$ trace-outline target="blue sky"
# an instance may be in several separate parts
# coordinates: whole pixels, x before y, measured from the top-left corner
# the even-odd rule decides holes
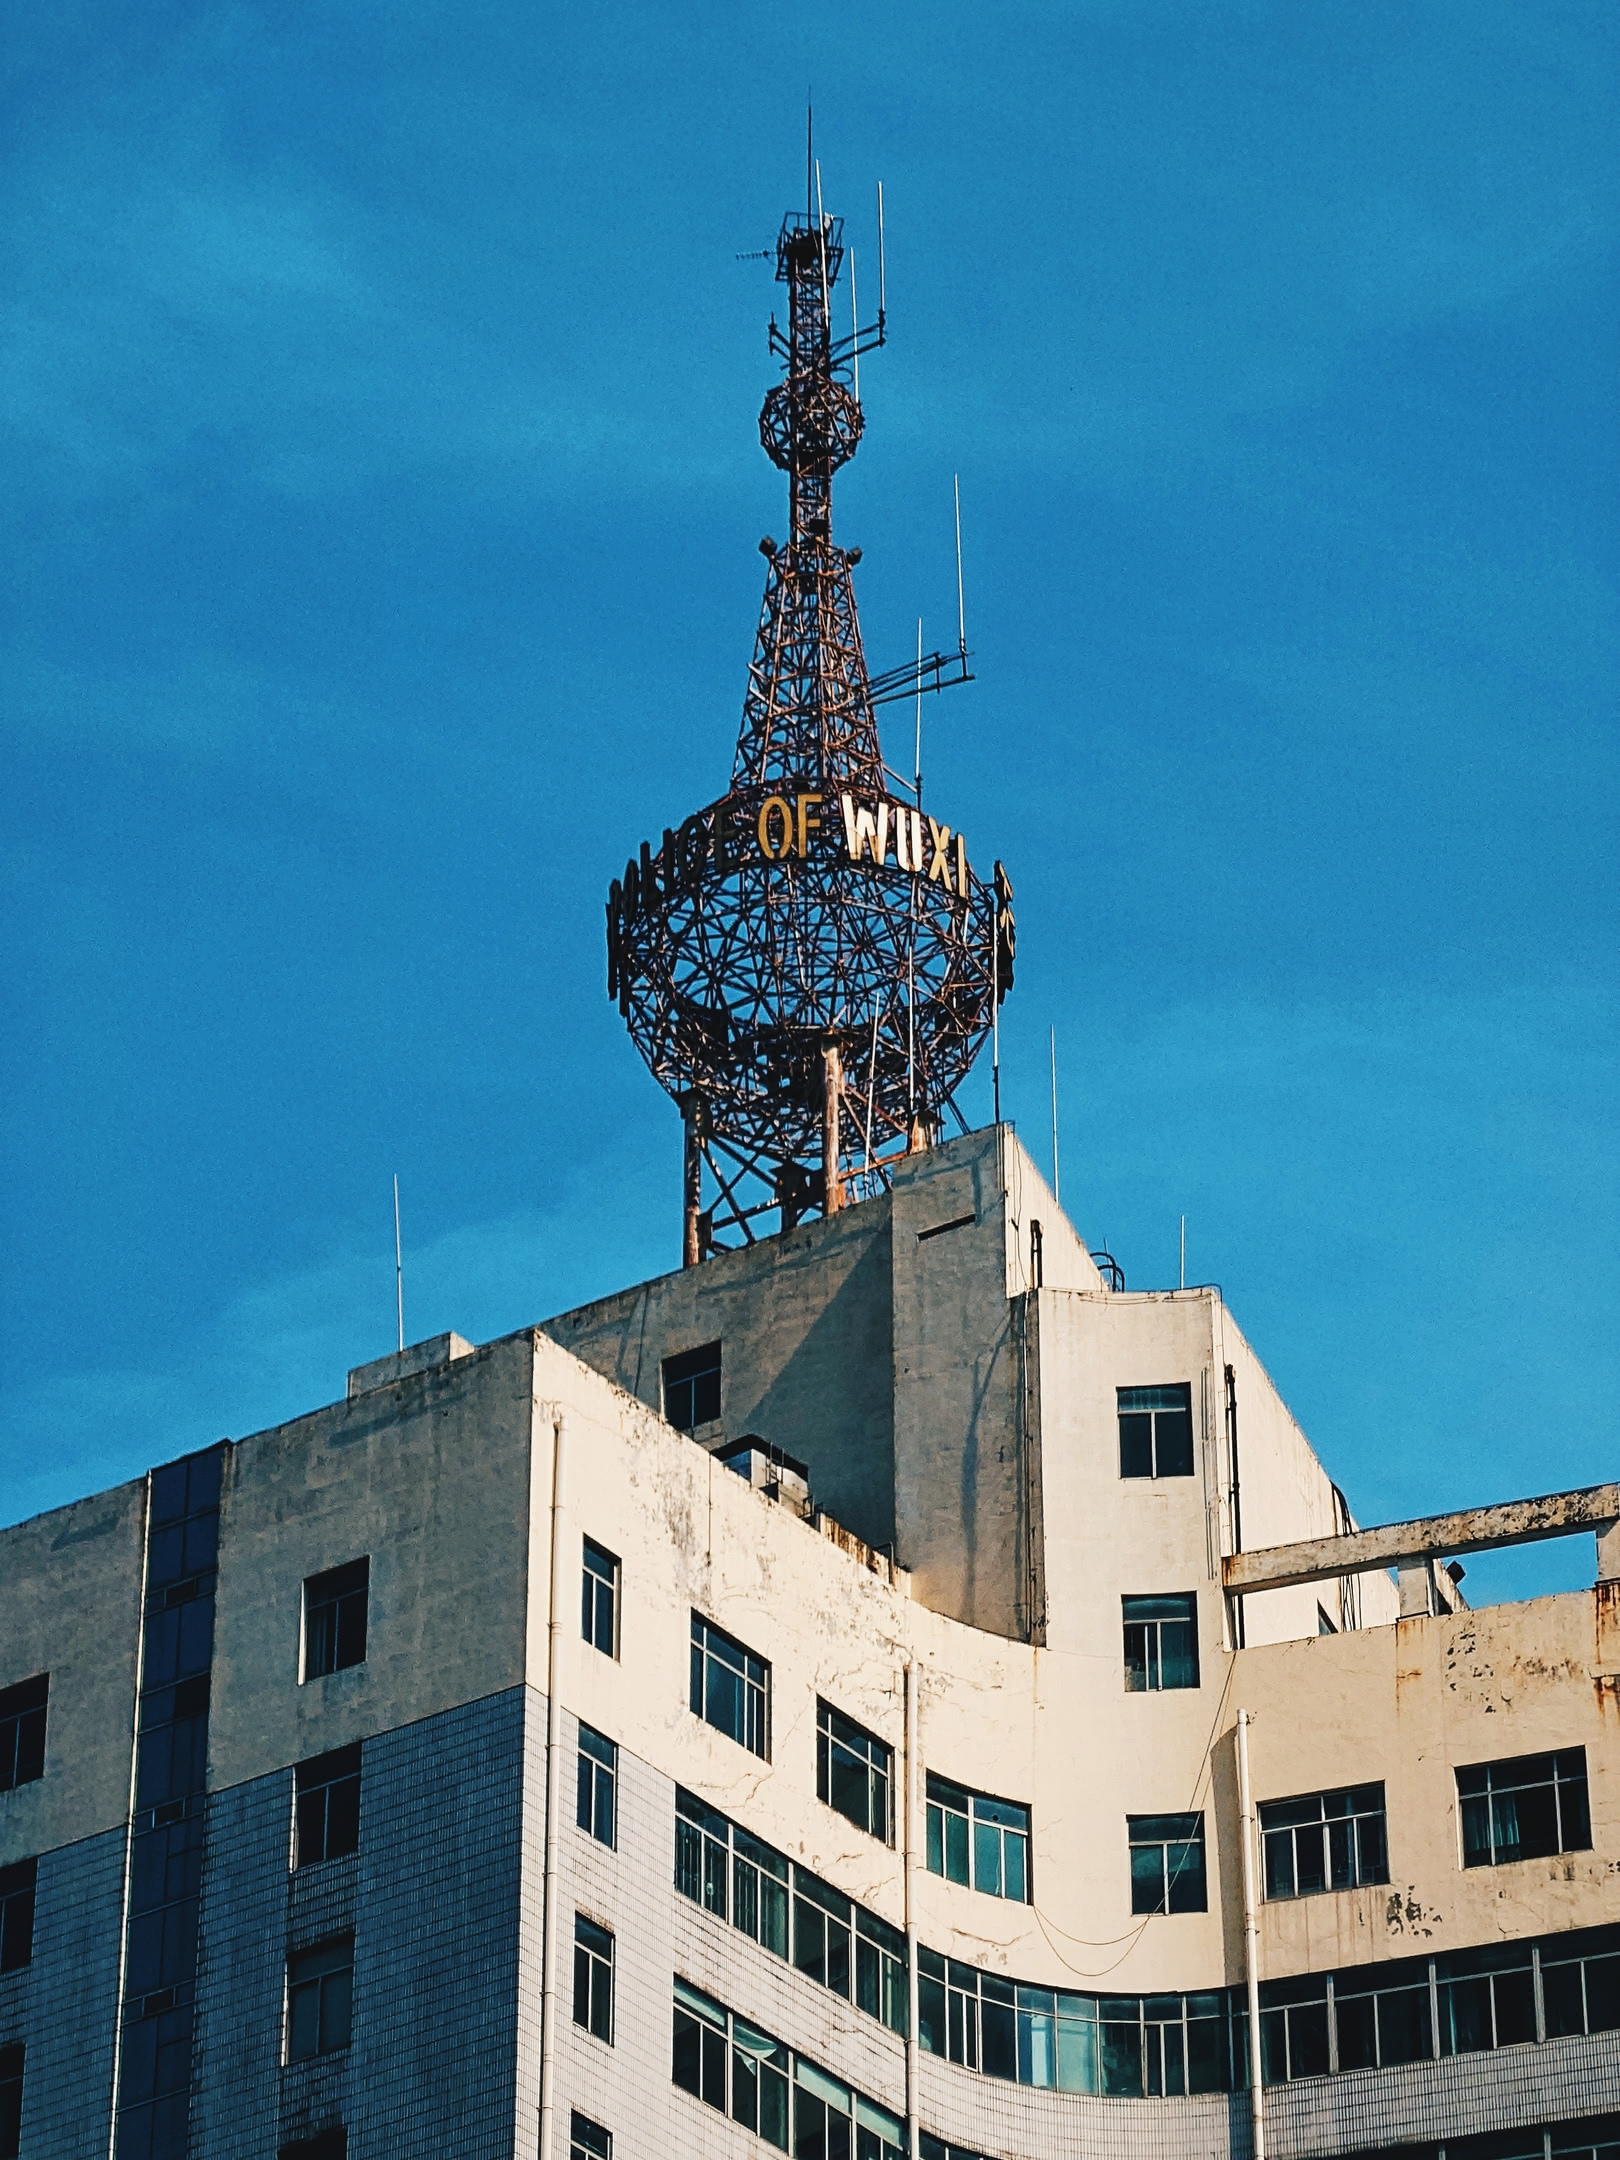
[[[631,845],[724,787],[779,482],[755,440],[774,290],[759,249],[801,189],[803,97],[813,83],[826,191],[871,277],[876,180],[886,184],[891,345],[863,369],[868,435],[836,498],[875,666],[952,627],[951,474],[961,473],[973,685],[927,711],[929,789],[1016,878],[1022,949],[1004,1035],[1006,1107],[1045,1159],[1047,1026],[1058,1031],[1064,1199],[1140,1288],[1174,1283],[1183,1211],[1190,1278],[1215,1280],[1365,1520],[1613,1476],[1620,1265],[1616,1064],[1616,16],[1597,0],[1301,7],[1296,0],[820,8],[813,35],[755,8],[58,3],[11,22],[4,65],[4,736],[4,1380],[0,1387],[0,1519],[13,1519],[340,1394],[346,1367],[392,1347],[391,1173],[403,1186],[408,1334],[494,1335],[677,1260],[678,1126],[602,994],[601,892]],[[1586,1576],[1590,1542],[1474,1564],[1481,1596]]]

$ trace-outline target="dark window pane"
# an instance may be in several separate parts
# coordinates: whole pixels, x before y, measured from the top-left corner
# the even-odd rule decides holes
[[[1165,1911],[1164,1862],[1164,1847],[1157,1845],[1133,1847],[1131,1851],[1132,1911],[1138,1914],[1152,1914]]]
[[[1427,1989],[1401,1989],[1382,1993],[1377,1997],[1379,2058],[1384,2066],[1398,2065],[1429,2058],[1432,2054],[1430,2006]]]
[[[1376,2025],[1373,1999],[1370,1995],[1351,1998],[1340,1997],[1334,2005],[1340,2070],[1375,2067],[1378,2059]]]
[[[1175,1411],[1160,1411],[1155,1413],[1155,1469],[1158,1477],[1187,1476],[1193,1475],[1193,1437],[1190,1409]]]
[[[1496,2045],[1503,2046],[1532,2041],[1536,2038],[1534,1994],[1531,1972],[1497,1973],[1493,1979],[1496,2035]]]
[[[1127,1415],[1122,1413],[1119,1419],[1120,1473],[1123,1478],[1151,1478],[1153,1474],[1152,1414],[1137,1414]]]
[[[1586,2029],[1583,2003],[1582,1968],[1578,1961],[1542,1967],[1542,1988],[1547,2037],[1551,2038],[1583,2033]]]

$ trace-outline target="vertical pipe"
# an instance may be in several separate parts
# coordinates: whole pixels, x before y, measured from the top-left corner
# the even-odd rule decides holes
[[[904,1698],[904,1791],[903,1876],[904,1922],[907,1950],[908,2011],[905,2062],[907,2153],[915,2160],[920,2150],[918,2082],[918,1951],[914,1905],[915,1831],[917,1770],[917,1687],[914,1661],[908,1657],[903,1668]]]
[[[559,1693],[562,1656],[562,1582],[567,1460],[567,1425],[561,1410],[553,1416],[552,1523],[549,1594],[545,1848],[542,1953],[542,2036],[539,2160],[553,2160],[558,1942],[558,1863],[561,1780],[561,1709]]]
[[[1264,2111],[1259,1996],[1259,1954],[1253,1806],[1248,1743],[1250,1715],[1242,1708],[1237,1712],[1237,1736],[1244,1915],[1245,1971],[1248,2018],[1252,2160],[1265,2160]]]
[[[823,1161],[824,1213],[829,1216],[843,1208],[843,1191],[839,1168],[841,1149],[840,1122],[840,1099],[842,1084],[840,1049],[836,1037],[824,1038],[822,1049],[823,1079]]]

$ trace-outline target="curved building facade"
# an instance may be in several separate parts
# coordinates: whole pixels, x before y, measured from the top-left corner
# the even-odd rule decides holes
[[[1620,2129],[1620,1595],[1614,1488],[1363,1533],[1213,1289],[1134,1294],[1106,1284],[1010,1131],[998,1127],[903,1161],[890,1193],[476,1349],[451,1337],[354,1372],[345,1401],[0,1534],[0,2151],[48,2156],[653,2155],[1159,2160],[1416,2152],[1498,2160],[1615,2150]],[[1473,1612],[1448,1561],[1475,1546],[1578,1527],[1597,1540],[1592,1589]]]

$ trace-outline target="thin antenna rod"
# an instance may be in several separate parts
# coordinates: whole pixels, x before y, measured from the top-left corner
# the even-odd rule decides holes
[[[393,1193],[396,1260],[396,1301],[399,1351],[403,1353],[405,1346],[403,1315],[402,1260],[398,1173],[393,1176]]]
[[[960,500],[959,475],[953,475],[953,484],[955,511],[956,560],[959,609],[959,654],[966,656],[964,589],[963,584]]]
[[[1052,1142],[1054,1176],[1053,1183],[1054,1201],[1061,1205],[1060,1183],[1057,1075],[1055,1044],[1055,1026],[1049,1030],[1050,1042],[1051,1076]]]
[[[810,224],[813,208],[813,185],[814,167],[813,144],[813,103],[810,93],[807,89],[807,161],[806,184],[806,223]]]
[[[1183,1291],[1186,1286],[1186,1218],[1184,1212],[1180,1219],[1180,1287]]]
[[[919,617],[917,631],[917,646],[915,759],[914,764],[916,801],[920,809],[922,797],[922,777],[921,754],[922,720],[923,623]]]
[[[852,328],[853,392],[858,404],[860,396],[859,345],[859,322],[857,298],[855,249],[852,245],[849,252]]]
[[[822,199],[822,190],[819,163],[817,159],[814,166],[818,241],[824,309],[824,319],[828,340],[830,346],[832,334],[826,252],[826,222]]]
[[[884,232],[884,206],[883,185],[880,180],[877,184],[880,284],[878,321],[881,336],[885,320],[886,286]]]

